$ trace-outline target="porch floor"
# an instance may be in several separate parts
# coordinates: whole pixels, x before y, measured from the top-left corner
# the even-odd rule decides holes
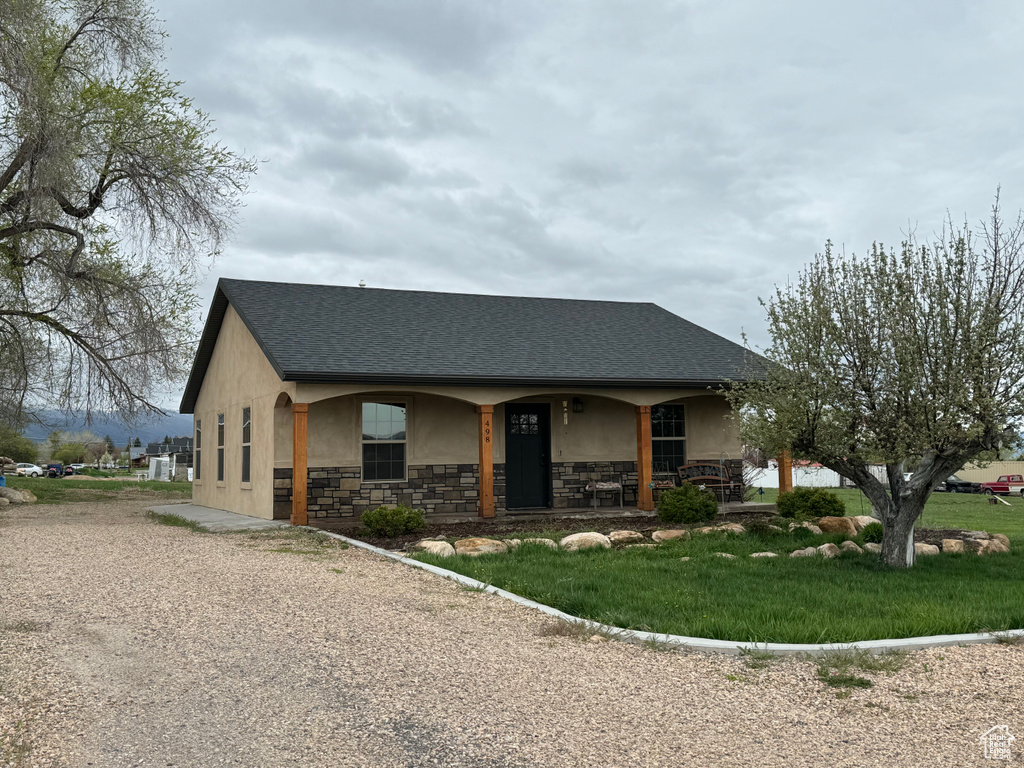
[[[551,509],[507,510],[498,510],[491,520],[526,521],[549,521],[555,519],[590,519],[625,518],[654,519],[657,513],[642,511],[634,507],[590,507]],[[776,510],[775,504],[751,502],[729,502],[719,505],[719,515],[745,514],[774,514]],[[309,518],[309,525],[326,530],[337,530],[350,529],[358,526],[360,522],[358,516],[349,518]],[[456,523],[469,523],[484,520],[475,514],[464,514],[460,515],[427,515],[427,522],[439,524]]]

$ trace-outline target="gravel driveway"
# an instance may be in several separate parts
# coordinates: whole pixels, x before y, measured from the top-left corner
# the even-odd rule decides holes
[[[1012,765],[1024,755],[1024,646],[978,646],[917,653],[900,672],[870,674],[876,685],[841,698],[817,680],[813,662],[782,660],[751,670],[743,660],[541,634],[551,621],[534,612],[354,549],[309,555],[277,550],[311,545],[239,534],[198,534],[149,522],[137,503],[4,508],[0,522],[0,753],[12,765],[133,766],[734,766],[988,766],[978,736],[997,724],[1017,735]],[[26,754],[17,743],[32,741]]]

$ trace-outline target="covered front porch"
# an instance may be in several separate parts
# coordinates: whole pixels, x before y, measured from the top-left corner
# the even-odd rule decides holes
[[[725,398],[708,390],[531,390],[497,387],[454,387],[381,388],[344,385],[298,384],[292,394],[281,393],[274,410],[274,518],[289,518],[293,524],[357,521],[364,510],[379,506],[401,504],[421,510],[432,519],[460,520],[504,516],[605,513],[652,515],[656,481],[670,477],[679,465],[696,461],[717,462],[737,479],[742,477],[740,446]],[[594,482],[623,485],[622,509],[618,491],[592,491]]]

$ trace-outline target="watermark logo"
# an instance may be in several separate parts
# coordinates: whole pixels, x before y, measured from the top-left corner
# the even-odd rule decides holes
[[[1008,726],[1000,725],[991,728],[980,737],[980,741],[984,744],[984,755],[986,759],[1010,761],[1011,757],[1011,744],[1016,738],[1008,731]]]

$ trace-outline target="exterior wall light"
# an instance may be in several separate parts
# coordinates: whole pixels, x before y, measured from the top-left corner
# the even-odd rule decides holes
[[[582,399],[578,397],[573,397],[572,401],[573,413],[584,413],[584,405]]]

